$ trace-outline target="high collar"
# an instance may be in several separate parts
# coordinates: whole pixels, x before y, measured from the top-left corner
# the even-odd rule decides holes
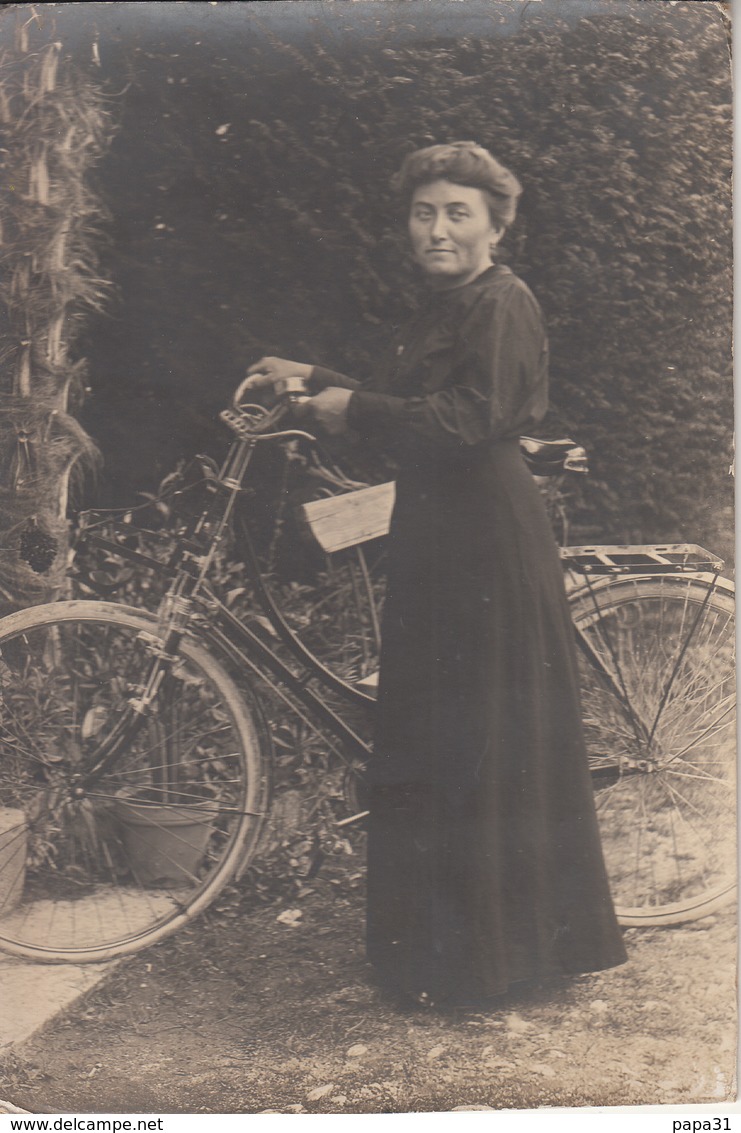
[[[430,305],[435,306],[441,305],[448,307],[453,305],[465,308],[475,302],[481,292],[512,277],[512,271],[507,265],[495,262],[472,280],[460,286],[441,290],[432,290],[428,292]]]

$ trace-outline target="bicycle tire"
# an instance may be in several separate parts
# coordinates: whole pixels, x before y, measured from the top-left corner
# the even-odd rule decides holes
[[[580,649],[582,711],[605,859],[619,921],[623,926],[646,927],[681,923],[705,917],[733,900],[736,885],[734,595],[732,583],[710,576],[667,575],[605,579],[570,596],[572,619],[594,652],[596,664]]]
[[[71,601],[33,607],[0,620],[0,816],[4,816],[0,838],[0,950],[44,962],[98,962],[133,953],[177,931],[208,906],[223,888],[254,856],[270,795],[270,743],[257,703],[239,689],[218,661],[197,641],[184,637],[174,665],[160,684],[153,711],[130,734],[111,767],[85,788],[80,787],[97,746],[137,693],[159,647],[156,619],[143,611],[105,602]]]

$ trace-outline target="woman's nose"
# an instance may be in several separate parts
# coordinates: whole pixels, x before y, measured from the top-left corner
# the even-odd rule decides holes
[[[444,239],[446,235],[446,219],[444,214],[440,213],[433,218],[430,232],[432,239],[437,240]]]

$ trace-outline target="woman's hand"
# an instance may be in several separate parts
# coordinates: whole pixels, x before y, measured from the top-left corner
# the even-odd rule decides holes
[[[296,408],[296,414],[302,417],[308,417],[317,423],[328,435],[336,436],[348,431],[347,416],[347,407],[353,391],[333,386],[325,389]]]
[[[249,367],[247,371],[247,377],[240,388],[246,390],[270,390],[275,392],[281,382],[290,377],[299,376],[308,380],[314,366],[277,357],[264,357]]]

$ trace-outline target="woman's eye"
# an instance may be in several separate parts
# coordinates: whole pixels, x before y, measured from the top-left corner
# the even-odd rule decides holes
[[[449,214],[452,220],[462,220],[466,218],[469,214],[464,210],[454,210]]]

